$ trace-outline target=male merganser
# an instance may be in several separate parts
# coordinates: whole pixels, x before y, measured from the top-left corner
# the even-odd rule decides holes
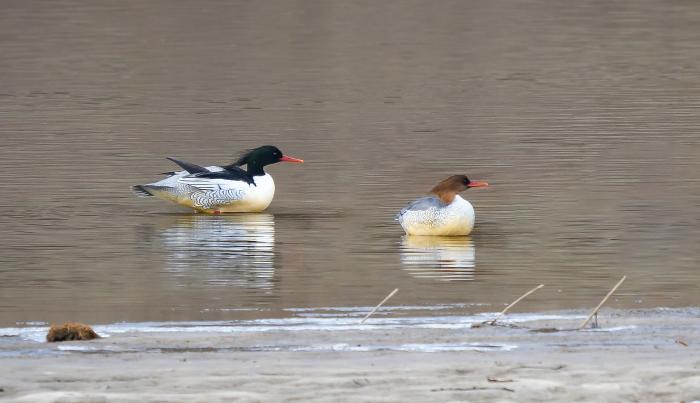
[[[145,197],[153,196],[195,209],[200,212],[215,214],[233,212],[259,212],[265,210],[273,199],[275,187],[272,177],[263,170],[264,166],[283,161],[288,162],[303,163],[303,160],[285,155],[275,146],[265,145],[248,151],[232,164],[221,166],[211,166],[205,167],[172,158],[167,158],[185,170],[166,173],[169,177],[154,183],[133,186],[133,190],[138,196]],[[241,165],[247,165],[247,170],[242,170]]]
[[[161,223],[152,235],[164,245],[165,272],[173,276],[169,280],[180,286],[191,285],[199,283],[222,285],[252,289],[272,289],[275,285],[275,223],[273,214],[263,213],[245,213],[222,215],[217,217],[205,216],[201,214],[168,216],[156,221]]]
[[[473,206],[467,201],[460,197],[458,193],[471,188],[489,186],[486,182],[471,181],[464,175],[453,175],[437,184],[431,191],[431,195],[416,200],[410,203],[396,215],[395,219],[399,222],[407,234],[412,235],[460,236],[469,235],[474,226],[475,218]]]

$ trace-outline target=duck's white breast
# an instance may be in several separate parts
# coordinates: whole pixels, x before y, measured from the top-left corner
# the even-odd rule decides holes
[[[257,212],[265,210],[270,204],[274,198],[275,188],[274,180],[267,172],[265,175],[253,177],[255,185],[249,184],[245,184],[244,194],[241,199],[226,206],[217,209],[222,212]]]

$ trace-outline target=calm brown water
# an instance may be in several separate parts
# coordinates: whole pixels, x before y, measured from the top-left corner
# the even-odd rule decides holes
[[[0,26],[0,322],[80,320],[89,322],[191,320],[287,315],[285,308],[372,306],[395,287],[401,288],[390,305],[466,304],[465,310],[495,310],[540,282],[547,286],[522,303],[520,310],[592,307],[623,274],[629,277],[610,306],[623,307],[700,305],[700,71],[700,3],[689,1],[440,1],[281,1],[126,1],[113,3],[68,1],[3,1]],[[228,163],[243,149],[270,143],[308,162],[302,166],[278,164],[267,170],[276,178],[277,196],[266,214],[217,217],[194,215],[168,203],[134,198],[128,189],[174,167],[163,157],[173,156],[201,164]],[[468,240],[406,240],[392,215],[406,203],[454,172],[490,182],[493,187],[466,192],[477,211],[477,229]]]

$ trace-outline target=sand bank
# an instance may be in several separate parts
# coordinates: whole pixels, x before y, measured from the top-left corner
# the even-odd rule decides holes
[[[700,316],[697,309],[606,311],[601,317],[602,330],[538,333],[528,329],[545,327],[572,328],[584,317],[583,312],[513,315],[507,322],[518,327],[469,328],[478,317],[377,318],[360,327],[356,318],[301,318],[238,323],[120,324],[95,328],[107,337],[95,341],[48,344],[33,340],[28,328],[5,330],[0,350],[0,397],[12,401],[40,402],[105,401],[349,401],[524,401],[528,400],[589,401],[700,401]]]

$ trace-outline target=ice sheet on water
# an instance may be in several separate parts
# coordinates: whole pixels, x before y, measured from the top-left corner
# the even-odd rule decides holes
[[[100,336],[107,337],[111,334],[136,333],[182,333],[186,332],[197,333],[248,333],[282,331],[342,331],[407,328],[418,329],[467,329],[474,323],[479,323],[494,317],[494,312],[466,315],[410,316],[373,316],[363,324],[358,323],[360,318],[346,315],[350,312],[366,313],[370,308],[362,307],[326,307],[322,308],[289,308],[289,311],[298,312],[297,316],[285,318],[219,321],[139,322],[131,323],[125,322],[92,326]],[[519,313],[509,314],[499,319],[501,323],[520,324],[535,321],[578,320],[585,317],[585,313],[578,311],[563,311],[551,313]],[[0,336],[12,337],[37,342],[44,342],[49,327],[42,325],[4,328],[0,328]],[[457,305],[439,305],[423,307],[406,306],[402,307],[391,307],[391,311],[414,309],[439,311],[453,308]],[[645,312],[646,315],[677,313],[681,315],[693,314],[695,310],[659,308]],[[634,326],[603,327],[589,331],[608,332],[629,330]],[[318,312],[318,315],[308,315],[309,312]]]

